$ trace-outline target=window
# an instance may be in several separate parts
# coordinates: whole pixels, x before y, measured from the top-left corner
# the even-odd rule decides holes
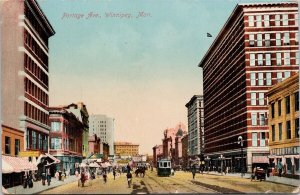
[[[264,113],[260,113],[259,116],[260,125],[263,126],[265,125],[265,117]]]
[[[288,97],[285,97],[285,102],[286,104],[285,103],[286,107],[286,114],[289,114],[290,112],[290,96],[286,96]]]
[[[20,139],[15,139],[15,156],[17,156],[19,154],[20,150]]]
[[[272,125],[272,141],[275,141],[275,125]]]
[[[299,118],[296,118],[295,121],[295,137],[298,138],[299,138]]]
[[[51,130],[54,131],[60,131],[61,129],[61,122],[51,122]]]
[[[284,45],[289,45],[290,43],[290,37],[289,32],[285,32],[287,33],[284,33]]]
[[[283,26],[287,26],[288,24],[288,14],[284,14],[282,15],[283,17]]]
[[[261,66],[263,65],[263,54],[258,54],[258,65]]]
[[[11,142],[10,144],[10,137],[5,136],[5,154],[10,154],[11,153],[10,146]]]
[[[282,111],[281,106],[282,101],[280,100],[278,100],[278,116],[281,116],[281,109]]]
[[[281,65],[282,63],[281,53],[276,53],[276,59],[277,65]]]
[[[275,26],[280,26],[280,15],[275,15]]]
[[[285,72],[284,73],[284,77],[285,79],[290,77],[291,72],[287,71]]]
[[[279,84],[282,80],[282,72],[278,72],[277,75],[277,81]]]
[[[256,93],[251,93],[251,105],[256,105]]]
[[[43,145],[42,141],[43,143],[42,136],[39,132],[38,136],[39,144],[39,148],[38,149],[42,150],[43,149]]]
[[[255,54],[251,53],[253,54],[250,54],[250,66],[255,66]]]
[[[47,143],[48,145],[48,139],[47,141],[48,137],[49,136],[44,135],[43,146],[43,150],[46,151],[47,151],[48,147]]]
[[[254,16],[248,16],[249,24],[249,26],[253,27],[254,25]]]
[[[295,64],[298,65],[299,65],[299,52],[296,52],[295,55]]]
[[[265,135],[266,133],[265,132],[261,132],[260,137],[260,146],[266,146],[265,143]]]
[[[298,37],[299,35],[297,31],[295,34],[295,44],[298,44]]]
[[[279,140],[282,140],[282,123],[280,123],[278,124],[279,130],[278,128],[279,132]]]
[[[271,117],[274,118],[275,116],[275,104],[273,103],[271,103]]]
[[[257,146],[257,133],[252,133],[252,146]]]
[[[268,86],[272,85],[272,82],[271,73],[266,73],[266,85],[268,85]]]
[[[257,27],[261,27],[262,25],[262,17],[263,16],[260,15],[256,16],[256,25]]]
[[[32,131],[32,149],[36,149],[37,145],[35,144],[37,144],[37,140],[36,133],[35,131]]]
[[[259,105],[264,105],[264,93],[259,93]]]
[[[259,86],[263,86],[264,84],[264,80],[263,73],[258,73],[258,84]]]
[[[276,33],[276,46],[281,46],[281,34],[280,33]]]
[[[250,73],[250,78],[251,86],[255,86],[256,84],[256,80],[255,73]]]
[[[286,131],[287,137],[285,138],[290,139],[291,139],[291,126],[290,121],[287,121],[286,124]]]
[[[256,113],[252,113],[251,116],[252,125],[255,126],[253,125],[257,125],[257,114]]]
[[[254,34],[250,34],[249,37],[249,42],[250,46],[254,46]]]
[[[61,149],[61,138],[51,138],[51,149]]]
[[[27,148],[31,148],[30,143],[30,135],[29,134],[30,132],[27,128],[27,130],[26,133],[27,131],[26,136],[26,146]]]
[[[269,27],[270,26],[269,15],[264,15],[264,25],[265,27]]]
[[[295,93],[294,94],[294,105],[295,111],[299,111],[299,91]]]
[[[257,46],[260,46],[258,47],[262,46],[262,34],[257,34]]]
[[[270,39],[270,34],[265,34],[265,45],[266,47],[270,47],[270,42],[271,44]]]
[[[271,55],[272,54],[268,53],[266,55],[265,53],[266,61],[265,62],[267,66],[270,66],[271,64]]]

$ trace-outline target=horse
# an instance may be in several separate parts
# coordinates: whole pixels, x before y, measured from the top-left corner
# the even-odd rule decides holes
[[[146,168],[141,167],[137,168],[135,172],[137,178],[138,177],[140,176],[141,178],[141,176],[144,177],[145,175],[145,169]]]

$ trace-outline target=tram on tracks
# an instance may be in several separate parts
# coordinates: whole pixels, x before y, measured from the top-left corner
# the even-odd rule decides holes
[[[171,174],[171,168],[172,170],[171,164],[171,160],[167,159],[162,159],[158,161],[157,164],[157,172],[158,176],[170,176]]]

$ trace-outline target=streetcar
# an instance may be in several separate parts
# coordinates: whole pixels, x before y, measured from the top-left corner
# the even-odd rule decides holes
[[[162,159],[158,161],[157,164],[157,172],[158,176],[170,176],[171,174],[171,168],[172,170],[171,164],[171,160],[166,159]]]

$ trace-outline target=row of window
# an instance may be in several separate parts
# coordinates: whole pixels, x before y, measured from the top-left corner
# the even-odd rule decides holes
[[[272,73],[250,73],[250,85],[253,86],[271,86],[272,84]],[[291,76],[291,72],[290,71],[287,71],[283,72],[277,72],[276,74],[277,78],[277,83],[279,83],[283,81],[285,79],[290,77]],[[256,78],[257,75],[257,80]]]
[[[266,115],[268,114],[265,113],[251,113],[251,125],[254,126],[258,126],[256,125],[262,126],[267,125],[267,119]],[[257,118],[257,114],[258,116],[260,118]]]
[[[282,33],[278,32],[279,33],[264,33],[266,34],[260,33],[253,33],[249,34],[249,45],[253,47],[269,47],[274,46],[291,45],[290,36],[291,35],[293,35],[295,40],[294,44],[296,45],[299,43],[298,38],[298,32],[293,33],[287,32]]]
[[[25,116],[26,116],[30,118],[40,122],[44,124],[49,125],[49,115],[45,113],[39,109],[29,103],[25,102],[23,103],[25,104],[24,107]]]
[[[252,15],[248,16],[248,26],[251,27],[260,27],[265,26],[263,27],[278,26],[284,26],[293,25],[297,26],[298,24],[298,14],[278,14],[274,15],[255,15],[257,16]],[[294,19],[295,20],[290,20],[292,19]],[[291,22],[294,21],[294,23]],[[271,24],[270,22],[271,20]],[[290,21],[290,24],[289,22]]]
[[[39,80],[45,85],[48,87],[48,76],[34,61],[26,54],[24,54],[24,67],[30,72]]]
[[[39,101],[45,105],[48,105],[48,94],[47,94],[37,86],[30,80],[27,78],[25,78],[25,92],[26,92],[37,99]]]
[[[286,121],[285,137],[286,139],[299,138],[299,118],[298,118],[293,122],[295,122],[294,129],[294,136],[292,136],[291,129],[291,121]],[[275,125],[272,125],[272,141],[278,141],[283,140],[283,127],[282,123],[278,123],[278,138],[276,135],[276,129]]]
[[[44,28],[42,27],[28,7],[28,6],[26,3],[24,9],[25,16],[29,21],[35,30],[36,31],[37,31],[39,35],[47,47],[48,47],[48,37],[45,31],[44,32]]]
[[[266,132],[260,132],[260,138],[258,143],[258,134],[257,132],[253,132],[252,135],[252,146],[256,147],[259,146],[263,147],[266,146]]]
[[[48,57],[41,48],[31,35],[25,30],[24,31],[24,37],[25,43],[31,50],[43,63],[47,68],[48,66]]]
[[[285,114],[290,114],[292,108],[293,109],[296,111],[299,111],[299,92],[296,92],[293,94],[294,98],[294,105],[291,105],[290,95],[285,97]],[[281,99],[277,101],[277,110],[278,116],[281,116],[282,114],[282,99]],[[271,103],[271,117],[274,118],[275,118],[275,102]]]
[[[5,154],[7,154],[11,155],[11,149],[12,145],[11,141],[11,137],[9,137],[5,136]],[[14,148],[15,146],[14,155],[17,156],[19,154],[20,150],[20,139],[14,139]]]
[[[250,58],[250,66],[270,66],[274,65],[274,61],[272,64],[272,60],[276,60],[276,64],[277,66],[284,65],[291,65],[291,59],[295,59],[295,64],[298,65],[299,65],[299,52],[294,52],[292,53],[288,52],[284,52],[282,57],[282,53],[280,52],[276,52],[278,53],[264,53],[266,54],[258,53],[259,54],[251,53],[249,54]],[[293,54],[293,56],[290,55]],[[284,63],[281,62],[283,61]]]
[[[262,106],[267,104],[267,102],[265,102],[265,100],[264,93],[258,93],[252,92],[251,95],[251,99],[250,104],[253,105],[258,105]]]
[[[48,135],[38,132],[32,129],[28,128],[27,131],[26,137],[27,143],[27,148],[29,149],[40,150],[47,151],[48,147]]]

